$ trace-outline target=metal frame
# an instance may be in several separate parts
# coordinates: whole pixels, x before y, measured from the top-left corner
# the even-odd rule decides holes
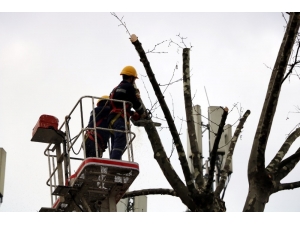
[[[96,156],[99,157],[98,152],[98,147],[96,135],[97,135],[96,130],[107,130],[117,132],[121,132],[126,133],[126,139],[127,143],[126,147],[128,155],[128,161],[134,162],[132,143],[136,136],[130,129],[130,126],[125,126],[125,131],[105,128],[96,127],[95,103],[94,99],[104,99],[99,97],[93,96],[82,96],[77,102],[69,114],[65,117],[64,121],[59,128],[59,130],[65,133],[65,139],[63,143],[59,144],[49,144],[44,151],[44,155],[48,157],[49,177],[45,183],[50,187],[51,203],[52,206],[56,200],[57,202],[57,196],[52,195],[53,191],[60,185],[69,185],[69,179],[71,176],[71,162],[74,162],[74,160],[79,160],[83,161],[86,157],[86,153],[85,145],[81,143],[81,147],[84,152],[84,157],[82,158],[71,157],[72,149],[75,144],[79,140],[84,144],[85,136],[85,132],[88,130],[93,130],[94,132],[96,143]],[[88,128],[84,123],[83,100],[90,99],[92,106],[93,117],[94,123],[94,128]],[[70,123],[73,114],[78,107],[80,111],[80,120],[81,128],[79,132],[72,138],[70,134],[69,121]],[[118,100],[114,100],[110,99],[109,101],[119,102],[123,103],[124,116],[126,125],[128,121],[126,114],[126,103],[132,104],[129,102]],[[61,144],[63,144],[64,151],[61,154]],[[110,142],[108,145],[109,153],[110,151]],[[78,155],[81,150],[78,152]]]

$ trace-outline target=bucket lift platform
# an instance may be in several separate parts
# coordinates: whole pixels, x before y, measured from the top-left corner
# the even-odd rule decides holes
[[[42,207],[39,212],[113,212],[117,211],[116,205],[128,189],[139,174],[139,165],[134,162],[132,143],[136,136],[129,127],[122,131],[115,130],[108,128],[96,126],[95,100],[102,98],[91,96],[83,96],[77,102],[69,114],[65,117],[64,121],[60,127],[58,127],[58,120],[55,116],[47,115],[41,115],[32,132],[32,137],[31,141],[49,144],[43,154],[48,157],[49,177],[46,183],[50,188],[51,201],[50,208]],[[96,157],[92,157],[86,158],[86,134],[89,129],[93,131],[95,140],[97,140],[97,130],[104,130],[125,133],[126,141],[127,161],[108,159],[102,158],[102,152],[99,152],[98,145],[95,144]],[[91,113],[89,117],[85,117],[83,107],[87,103],[91,103]],[[84,118],[90,118],[91,114],[93,121],[93,127],[87,127]],[[127,102],[119,100],[109,100],[123,103],[125,114]],[[74,134],[74,127],[81,128],[73,137],[70,131]],[[71,172],[74,165],[78,168],[74,174]],[[110,155],[110,147],[108,142],[108,152]],[[79,154],[82,149],[83,158]],[[79,148],[78,153],[73,150]],[[125,115],[125,123],[127,118]]]
[[[134,162],[97,158],[92,157],[84,160],[78,168],[76,172],[70,177],[68,186],[57,186],[52,195],[60,196],[53,205],[52,208],[41,208],[39,212],[72,212],[76,211],[93,212],[111,212],[116,211],[116,205],[128,189],[139,173],[139,165]]]

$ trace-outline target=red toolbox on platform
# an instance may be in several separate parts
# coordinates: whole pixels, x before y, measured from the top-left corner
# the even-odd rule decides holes
[[[51,128],[51,127],[56,130],[58,129],[58,122],[59,122],[57,118],[53,116],[49,115],[44,115],[46,114],[42,115],[41,115],[38,121],[33,130],[33,136],[34,134],[37,130],[39,128]]]
[[[55,117],[50,115],[44,115],[46,114],[42,115],[41,115],[32,132],[32,136],[33,136],[31,141],[34,141],[48,143],[54,143],[58,142],[57,137],[58,131],[58,124],[59,120]]]

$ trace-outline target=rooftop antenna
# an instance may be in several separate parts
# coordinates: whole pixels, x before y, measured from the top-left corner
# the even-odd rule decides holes
[[[207,93],[205,86],[204,87],[205,91],[208,103],[209,107],[210,105]]]

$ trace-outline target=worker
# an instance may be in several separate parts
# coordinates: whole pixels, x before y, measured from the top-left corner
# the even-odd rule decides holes
[[[133,116],[135,120],[142,119],[146,117],[146,113],[143,108],[141,103],[139,100],[139,93],[137,93],[135,88],[133,84],[138,77],[135,68],[131,66],[127,66],[122,69],[120,75],[124,76],[121,82],[118,86],[114,88],[110,95],[110,99],[121,100],[130,102],[132,104],[126,103],[126,115],[128,124],[125,125],[125,118],[124,107],[122,102],[111,101],[111,111],[108,117],[109,124],[109,128],[117,130],[125,131],[125,126],[129,126],[129,120],[130,116]],[[120,160],[125,150],[126,144],[126,134],[123,132],[119,132],[113,131],[111,138],[112,150],[110,156],[111,159],[115,159]],[[135,111],[136,112],[132,111],[132,106]]]
[[[110,105],[109,97],[108,95],[104,95],[99,99],[97,103],[97,107],[93,110],[95,110],[95,114],[96,128],[108,128],[108,116],[111,110]],[[97,137],[98,155],[101,159],[103,153],[107,147],[109,138],[110,138],[110,131],[106,130],[97,129]],[[85,141],[86,153],[86,157],[96,157],[96,150],[95,137],[94,130],[90,129],[92,130],[87,130],[86,135]],[[94,128],[94,122],[93,111],[91,111],[88,126],[88,128]]]

